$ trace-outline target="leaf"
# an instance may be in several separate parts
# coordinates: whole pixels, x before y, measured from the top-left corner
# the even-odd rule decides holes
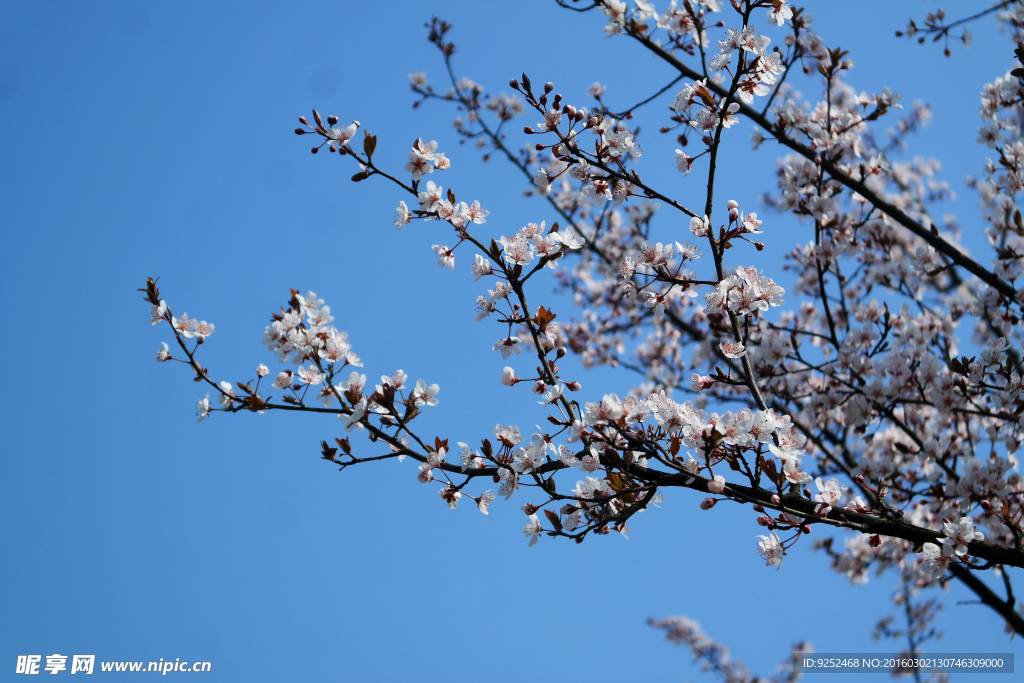
[[[536,322],[541,329],[543,331],[549,323],[555,319],[557,315],[541,306],[540,306],[537,311],[535,318]]]
[[[763,459],[762,469],[767,477],[774,483],[777,485],[779,484],[779,474],[774,460],[767,460]]]
[[[376,144],[376,136],[370,135],[369,131],[364,131],[364,135],[363,148],[368,160],[371,158],[375,150]]]
[[[337,462],[335,456],[338,449],[329,447],[326,441],[321,441],[322,449],[322,453],[321,457],[326,460]]]
[[[543,512],[552,525],[556,530],[561,531],[562,529],[562,524],[558,515],[550,510],[545,509]]]
[[[256,396],[249,396],[242,401],[243,405],[249,410],[253,412],[257,412],[266,409],[266,404],[263,400]]]
[[[603,460],[614,468],[619,469],[623,469],[623,463],[618,453],[613,449],[610,448],[603,451],[601,455]]]
[[[715,107],[715,101],[713,96],[709,90],[704,86],[698,86],[696,93],[704,102],[706,104],[711,107]]]

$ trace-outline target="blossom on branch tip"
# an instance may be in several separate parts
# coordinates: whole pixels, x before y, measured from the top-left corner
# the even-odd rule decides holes
[[[534,176],[533,181],[539,192],[542,196],[546,196],[550,193],[552,188],[551,181],[544,169],[538,169]]]
[[[165,301],[161,300],[158,305],[151,306],[150,311],[151,318],[150,319],[151,324],[155,325],[162,321],[167,311],[167,307]]]
[[[694,159],[680,149],[676,149],[675,154],[675,159],[677,163],[677,170],[688,175],[691,170]]]
[[[945,556],[950,557],[955,554],[958,558],[968,554],[968,543],[984,540],[984,534],[974,529],[974,521],[971,517],[963,516],[957,523],[944,520],[943,529],[945,537],[941,539],[942,551]]]
[[[195,337],[196,333],[195,331],[198,324],[198,321],[188,318],[187,313],[183,313],[181,317],[172,317],[171,323],[173,328],[182,335],[187,338],[191,338]]]
[[[923,558],[921,569],[925,574],[934,579],[939,579],[944,576],[948,567],[952,560],[951,555],[947,555],[942,548],[932,543],[925,543],[923,547]]]
[[[710,225],[710,220],[708,216],[696,217],[691,218],[690,225],[690,230],[693,235],[697,237],[707,236]]]
[[[437,143],[434,141],[425,142],[421,139],[417,139],[411,151],[407,153],[408,162],[405,167],[405,170],[412,173],[412,177],[414,181],[419,181],[423,175],[433,172],[436,167],[432,164],[437,162],[438,159],[444,159],[443,154],[436,153],[437,147]]]
[[[394,224],[398,230],[401,230],[403,227],[411,222],[411,214],[408,207],[404,201],[399,201],[395,215]]]
[[[525,534],[530,540],[528,545],[531,547],[536,543],[542,530],[542,526],[539,520],[535,514],[531,514],[523,530]]]
[[[467,444],[458,441],[457,445],[461,447],[460,456],[460,466],[463,473],[468,469],[476,469],[484,467],[483,459],[479,455],[475,454]]]
[[[349,141],[353,138],[359,126],[359,122],[353,122],[344,129],[334,128],[330,128],[327,132],[327,137],[335,145],[340,147],[347,145]]]
[[[298,369],[299,378],[301,382],[314,386],[318,385],[325,380],[326,375],[318,370],[315,365],[311,364],[308,368],[300,366]]]
[[[413,394],[414,400],[416,406],[436,406],[439,402],[435,395],[439,392],[439,386],[435,384],[428,385],[421,379],[417,381]]]
[[[232,405],[235,395],[234,390],[230,383],[222,380],[219,384],[221,391],[218,395],[218,401],[222,407],[227,408]]]
[[[792,8],[787,5],[787,0],[773,0],[773,4],[767,13],[768,19],[775,22],[779,27],[783,26],[787,19],[792,19],[793,15]]]
[[[352,414],[348,416],[342,414],[338,416],[339,420],[345,423],[344,427],[346,432],[350,432],[354,429],[362,431],[364,427],[361,422],[365,417],[367,413],[367,400],[365,396],[352,408]]]
[[[758,536],[758,551],[766,561],[766,566],[775,566],[780,569],[785,551],[776,533],[772,531],[769,536]]]
[[[162,348],[157,351],[156,358],[157,362],[164,362],[171,359],[171,356],[169,351],[169,347],[167,343],[161,342]]]
[[[439,491],[439,495],[447,504],[450,509],[456,509],[458,505],[459,500],[462,496],[461,492],[454,490],[449,487],[445,487]]]
[[[441,267],[446,267],[450,270],[454,270],[454,255],[451,249],[443,245],[433,245],[432,249],[438,257],[437,261],[437,265]]]
[[[563,245],[570,249],[574,250],[582,248],[585,244],[585,241],[574,228],[570,225],[556,234]]]
[[[732,341],[720,343],[719,346],[722,352],[727,358],[736,359],[740,358],[746,355],[747,351],[743,343]]]
[[[211,409],[209,399],[209,392],[207,392],[206,397],[198,401],[196,413],[197,417],[197,422],[200,422],[210,414]]]
[[[478,501],[478,508],[482,514],[487,515],[489,514],[489,508],[495,499],[495,495],[486,490],[480,497]]]
[[[491,350],[500,350],[502,355],[503,360],[507,360],[513,352],[517,355],[521,355],[522,348],[518,337],[510,337],[497,340]]]
[[[502,384],[508,386],[512,386],[520,380],[516,376],[513,368],[506,366],[503,370],[501,380]]]

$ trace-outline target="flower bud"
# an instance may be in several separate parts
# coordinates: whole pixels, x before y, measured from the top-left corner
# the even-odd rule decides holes
[[[736,209],[738,209],[738,203],[734,200],[729,200],[727,203],[727,207],[730,211]]]
[[[804,488],[802,493],[806,498],[811,499],[812,499],[812,493],[810,489],[808,488]]]
[[[701,502],[700,507],[703,510],[708,510],[712,508],[717,504],[717,500],[713,498],[706,498]]]
[[[512,386],[520,381],[516,376],[513,368],[509,367],[505,367],[503,371],[501,380],[504,385],[508,386]]]
[[[529,126],[525,126],[524,129],[524,133],[527,134],[534,134],[535,131]]]
[[[308,126],[308,123],[306,118],[304,117],[306,116],[300,116],[299,119],[300,123],[301,123]]]
[[[519,84],[517,80],[513,78],[509,82],[510,87],[518,91],[519,89]]]
[[[769,526],[772,522],[771,518],[767,516],[763,515],[757,518],[757,524],[765,527]]]
[[[256,373],[260,378],[268,376],[269,372],[269,368],[264,364],[260,364],[256,369]]]
[[[541,151],[545,149],[546,147],[543,143],[538,143],[534,146],[537,151]]]
[[[565,347],[563,346],[564,347],[559,347],[556,352],[556,360],[561,358],[565,356],[567,352]]]
[[[527,516],[535,514],[539,507],[539,506],[532,504],[526,504],[521,508]]]
[[[597,125],[598,121],[597,117],[592,117],[587,121],[586,126],[587,130],[588,129],[593,127]]]
[[[869,545],[874,548],[880,547],[881,540],[878,534],[870,536],[869,541]]]
[[[780,498],[777,494],[773,494],[770,499],[772,504],[777,506],[781,504],[781,502]]]
[[[581,388],[581,383],[574,381],[565,383],[566,388],[571,391],[579,391]]]
[[[333,126],[338,123],[339,120],[338,117],[332,115],[327,118],[328,125]]]
[[[990,501],[986,500],[982,500],[980,503],[981,507],[988,513],[992,513],[993,509]]]
[[[311,153],[313,154],[317,154],[319,150],[319,148],[318,147],[314,147],[311,149]]]
[[[293,131],[298,135],[303,135],[307,132],[300,128],[297,128]]]
[[[545,84],[544,89],[545,94],[550,93],[554,88],[553,82],[549,82]]]
[[[534,385],[532,391],[538,395],[542,395],[546,392],[547,388],[547,384],[541,380],[537,380]]]
[[[751,507],[757,512],[764,512],[764,507],[760,504],[756,504]]]

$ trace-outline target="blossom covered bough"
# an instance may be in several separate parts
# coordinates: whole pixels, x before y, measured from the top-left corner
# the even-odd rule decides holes
[[[606,105],[607,89],[597,82],[587,90],[593,101],[569,103],[550,83],[537,87],[525,73],[496,95],[455,73],[448,24],[434,18],[429,37],[442,54],[451,87],[437,93],[422,72],[410,75],[416,105],[436,100],[456,107],[458,135],[518,168],[548,215],[519,229],[484,230],[490,214],[478,200],[462,201],[441,177],[453,164],[433,141],[417,138],[398,171],[375,159],[376,138],[355,121],[342,129],[336,116],[303,118],[296,134],[312,136],[355,170],[352,181],[385,178],[403,193],[393,220],[399,231],[417,221],[438,235],[432,258],[445,270],[467,269],[485,292],[476,299],[476,320],[498,322],[494,384],[533,390],[549,427],[531,435],[499,422],[488,437],[472,444],[417,432],[412,423],[422,410],[438,404],[438,386],[397,371],[372,382],[322,299],[295,291],[264,333],[263,343],[289,368],[274,375],[261,363],[252,382],[217,382],[195,357],[214,327],[171,311],[151,278],[145,289],[153,323],[169,323],[178,347],[162,346],[156,359],[186,363],[217,399],[201,399],[197,413],[292,410],[336,415],[346,432],[360,431],[391,449],[387,455],[362,457],[348,437],[321,442],[322,457],[342,467],[383,459],[414,460],[418,481],[440,483],[439,497],[453,510],[467,497],[486,515],[497,496],[523,499],[530,546],[543,535],[575,539],[628,530],[629,521],[672,488],[693,489],[706,511],[723,499],[750,506],[762,531],[753,538],[767,566],[780,567],[788,549],[818,526],[848,530],[841,548],[830,538],[814,542],[853,583],[864,582],[872,569],[897,572],[907,605],[916,590],[957,579],[1006,622],[1008,631],[1024,634],[1008,568],[1024,568],[1024,483],[1018,471],[1024,392],[1021,367],[1024,225],[1015,198],[1024,185],[1024,144],[1020,130],[1024,52],[981,93],[981,142],[993,157],[970,182],[982,201],[990,254],[974,259],[960,246],[955,221],[935,222],[930,211],[951,194],[929,159],[898,160],[910,137],[931,115],[925,104],[899,115],[899,96],[883,86],[871,95],[847,84],[853,61],[813,32],[811,14],[782,0],[674,0],[659,12],[648,2],[557,0],[568,9],[603,12],[606,34],[632,40],[674,72],[666,88],[620,112]],[[775,143],[785,149],[769,205],[756,212],[714,194],[719,154],[748,141],[742,122],[753,123],[753,147]],[[706,182],[703,203],[689,205],[642,179],[639,166],[644,154],[630,120],[663,92],[676,95],[660,119],[663,134],[676,131],[675,163],[682,183]],[[573,400],[582,385],[557,363],[574,353],[585,366],[609,365],[633,374],[635,386],[622,393]],[[808,237],[788,253],[782,268],[757,260],[772,232],[766,209],[802,218]],[[579,309],[573,316],[535,304],[545,273],[572,295]],[[994,9],[1015,38],[1024,38],[1024,4],[1004,1]],[[823,92],[819,101],[804,101],[790,85],[800,72]],[[527,115],[528,146],[509,144],[508,122]],[[653,236],[659,207],[674,215],[660,242]],[[879,139],[873,122],[900,115],[888,140]],[[678,642],[699,642],[688,621]],[[950,26],[930,18],[935,33],[950,38]],[[997,576],[1005,597],[981,577]],[[655,623],[673,634],[681,621]]]

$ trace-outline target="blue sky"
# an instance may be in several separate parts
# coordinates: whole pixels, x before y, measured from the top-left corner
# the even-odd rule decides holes
[[[7,680],[18,654],[96,654],[99,660],[211,660],[210,681],[536,679],[707,678],[643,623],[649,617],[688,613],[757,672],[769,674],[795,641],[809,638],[819,651],[892,651],[869,638],[872,623],[888,611],[889,577],[856,588],[826,570],[827,558],[800,547],[774,572],[755,553],[753,514],[724,504],[702,513],[695,497],[671,492],[663,507],[633,520],[630,538],[591,539],[579,546],[547,539],[527,549],[520,493],[485,517],[468,505],[450,512],[406,461],[337,472],[318,458],[318,442],[342,434],[336,421],[304,415],[219,415],[195,425],[194,402],[204,394],[179,367],[153,362],[166,330],[150,327],[138,287],[155,275],[170,306],[218,327],[199,357],[217,379],[248,380],[259,362],[278,367],[259,342],[266,320],[294,287],[324,297],[373,378],[397,370],[441,385],[440,404],[420,420],[423,431],[471,443],[489,435],[495,421],[530,427],[541,420],[532,394],[500,387],[495,327],[473,321],[475,286],[463,256],[454,273],[437,269],[429,246],[446,238],[419,223],[398,234],[390,223],[400,193],[383,182],[349,183],[353,169],[329,154],[312,157],[291,129],[312,106],[378,134],[377,159],[398,171],[413,138],[436,139],[454,164],[440,180],[492,211],[483,235],[496,237],[551,216],[545,204],[517,196],[524,186],[513,170],[456,144],[451,111],[433,102],[412,111],[406,75],[419,69],[440,84],[441,64],[422,27],[433,12],[453,22],[459,71],[496,92],[525,70],[535,82],[553,81],[570,103],[587,104],[585,86],[601,80],[612,106],[633,104],[672,79],[670,72],[624,39],[605,40],[598,16],[577,16],[546,2],[335,3],[300,7],[276,3],[0,3],[0,119],[4,132],[0,184],[0,224],[4,225],[0,296],[15,325],[0,341],[12,384],[1,398],[0,578],[0,680]],[[862,2],[841,14],[838,2],[814,5],[817,33],[853,52],[852,83],[870,93],[885,86],[934,105],[933,125],[915,138],[912,152],[937,157],[960,199],[948,208],[962,217],[967,243],[980,248],[976,203],[962,177],[980,171],[986,151],[974,143],[979,90],[1012,63],[1012,46],[988,21],[974,27],[975,47],[945,60],[936,46],[918,46],[891,34],[937,4]],[[933,651],[1022,651],[985,607],[954,604],[970,597],[953,586],[939,622],[947,637]],[[750,153],[745,123],[729,142],[719,195],[756,211],[758,195],[772,188],[776,149]],[[684,199],[702,195],[700,176],[675,173],[672,141],[655,138],[666,112],[659,104],[645,114],[643,174]],[[611,371],[578,372],[587,400],[629,389],[633,379]],[[781,252],[806,239],[798,223],[766,212],[766,240]],[[541,283],[533,299],[571,315],[566,301]],[[944,3],[954,17],[978,3]]]

